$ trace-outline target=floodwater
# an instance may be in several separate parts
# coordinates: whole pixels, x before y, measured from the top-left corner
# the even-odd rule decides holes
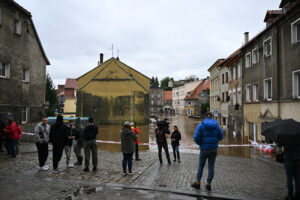
[[[174,116],[167,116],[171,133],[173,130],[173,125],[176,125],[181,133],[182,137],[180,144],[180,152],[195,152],[199,150],[199,147],[195,146],[195,143],[193,139],[193,135],[195,130],[197,126],[202,121],[199,119],[195,119],[182,115],[178,115]],[[218,150],[218,154],[221,155],[250,158],[259,155],[264,154],[259,151],[253,147],[220,147]],[[150,143],[150,150],[157,151],[156,140],[154,130],[156,127],[156,123],[151,123],[146,126],[138,126],[140,130],[138,137],[140,143]],[[99,129],[98,140],[111,141],[120,141],[120,131],[122,127],[117,125],[98,125]],[[233,133],[229,133],[226,131],[224,131],[224,139],[218,144],[249,144],[248,140],[243,139],[241,135],[233,135]],[[114,152],[120,152],[120,144],[98,143],[98,149]],[[149,146],[139,145],[139,150],[149,150]],[[171,143],[170,136],[171,135],[167,135],[167,139],[169,144]],[[169,148],[169,151],[172,151],[171,148]],[[162,120],[165,117],[161,117]]]

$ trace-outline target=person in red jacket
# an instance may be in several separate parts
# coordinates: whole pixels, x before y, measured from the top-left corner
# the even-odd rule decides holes
[[[4,128],[5,133],[7,137],[6,140],[6,147],[8,154],[15,158],[16,158],[16,142],[18,138],[18,129],[16,124],[13,120],[12,118],[9,118],[7,122],[8,125]]]
[[[140,161],[141,159],[139,158],[138,143],[138,137],[135,141],[135,159],[136,161]],[[139,136],[137,135],[141,133],[140,132],[139,128],[135,125],[134,124],[132,121],[130,124],[131,128],[136,135],[137,136]]]
[[[22,129],[20,125],[22,124],[18,121],[17,123],[16,121],[17,129],[17,136],[16,141],[17,139],[16,144],[16,155],[19,155],[20,153],[20,147],[19,149],[20,144],[20,140],[22,132]]]

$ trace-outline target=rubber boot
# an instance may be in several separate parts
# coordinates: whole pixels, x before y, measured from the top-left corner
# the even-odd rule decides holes
[[[83,157],[78,157],[77,159],[79,160],[73,165],[79,165],[77,166],[81,165],[80,166],[82,165]]]

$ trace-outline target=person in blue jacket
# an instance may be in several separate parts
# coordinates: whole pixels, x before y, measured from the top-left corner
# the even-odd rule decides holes
[[[214,167],[215,161],[217,156],[218,142],[223,139],[223,133],[217,121],[212,119],[212,115],[209,111],[205,115],[206,119],[201,123],[198,125],[194,133],[194,140],[200,147],[200,153],[198,169],[197,176],[197,181],[191,185],[192,187],[196,189],[200,189],[200,183],[202,176],[204,167],[205,167],[206,160],[208,160],[208,176],[206,186],[206,188],[209,192],[211,189],[211,184],[214,174]]]

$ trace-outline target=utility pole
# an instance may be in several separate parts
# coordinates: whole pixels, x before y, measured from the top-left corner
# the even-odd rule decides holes
[[[132,74],[130,74],[131,78],[131,122],[133,122],[133,78]]]

